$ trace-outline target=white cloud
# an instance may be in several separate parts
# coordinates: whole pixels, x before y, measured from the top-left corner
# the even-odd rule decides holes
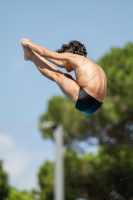
[[[4,162],[4,168],[7,173],[8,173],[9,177],[9,182],[10,184],[18,189],[23,190],[29,190],[34,187],[35,189],[37,186],[37,174],[39,170],[39,167],[47,160],[54,160],[54,148],[52,149],[44,140],[43,143],[44,148],[43,150],[39,148],[35,148],[32,150],[27,147],[24,146],[25,142],[25,139],[21,144],[17,142],[17,138],[11,134],[10,135],[8,134],[0,133],[0,157]],[[88,144],[81,142],[80,147],[89,152],[96,154],[97,152],[98,147],[96,146],[89,146]],[[22,137],[25,138],[27,137]]]
[[[14,144],[12,140],[9,136],[3,134],[3,136],[1,133],[0,138],[0,150],[2,150],[4,148],[9,149],[13,149],[14,148]]]
[[[49,157],[47,156],[51,157],[51,161],[52,160],[52,156],[45,154],[41,151],[32,151],[28,149],[25,149],[25,147],[18,144],[17,143],[10,135],[0,134],[0,160],[1,158],[4,162],[4,168],[7,173],[8,173],[9,177],[9,181],[11,185],[21,190],[28,190],[34,187],[37,187],[37,175],[39,168],[44,161],[45,158],[45,160]]]

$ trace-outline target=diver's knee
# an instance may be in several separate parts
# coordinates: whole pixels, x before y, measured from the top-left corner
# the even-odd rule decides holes
[[[57,72],[51,73],[51,76],[50,74],[51,80],[52,78],[55,82],[60,83],[64,76],[64,73],[63,73],[59,71]]]

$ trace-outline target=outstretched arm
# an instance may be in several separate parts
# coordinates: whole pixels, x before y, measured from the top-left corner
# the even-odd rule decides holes
[[[69,62],[63,61],[52,59],[45,57],[46,58],[42,57],[41,55],[40,57],[42,61],[43,59],[44,58],[44,61],[46,61],[46,60],[51,62],[59,67],[64,68],[65,68],[67,72],[69,72],[73,71],[73,70],[72,66],[68,63]],[[38,55],[40,54],[35,53]]]
[[[73,71],[73,69],[71,65],[67,62],[65,61],[57,60],[45,57],[46,60],[50,61],[54,64],[55,64],[60,67],[63,68],[65,68],[67,72],[69,72]]]
[[[70,72],[76,68],[82,65],[84,59],[83,56],[78,55],[70,53],[59,53],[51,51],[50,51],[47,49],[43,47],[36,44],[35,44],[28,39],[22,38],[20,41],[21,44],[28,47],[32,50],[37,53],[43,57],[47,58],[47,59],[52,61],[56,64],[57,62],[56,63],[54,62],[55,60],[57,61],[61,61],[60,64],[58,63],[57,65],[59,64],[59,66],[63,66],[65,67],[68,72]],[[63,62],[63,65],[62,64],[61,62]]]
[[[46,60],[51,62],[62,68],[65,68],[67,72],[69,72],[73,71],[73,69],[71,65],[65,61],[61,61],[53,59],[51,59],[44,57],[41,56],[35,52],[34,52],[42,61],[46,62]]]
[[[60,67],[63,68],[64,68],[63,61],[59,60],[57,60],[45,57],[45,59]]]
[[[42,56],[45,57],[52,59],[61,60],[67,60],[65,61],[69,60],[69,57],[66,55],[65,56],[63,52],[62,54],[56,53],[58,52],[53,52],[43,47],[36,44],[35,44],[28,39],[22,38],[20,41],[22,45],[23,45],[30,48],[32,50]],[[67,54],[69,53],[65,53],[66,54]]]
[[[78,67],[80,64],[79,59],[81,59],[81,56],[75,54],[69,53],[59,53],[47,50],[47,49],[41,46],[37,45],[33,43],[28,39],[22,38],[20,41],[23,45],[28,47],[40,55],[44,57],[48,57],[46,58],[55,60],[64,61],[65,61],[69,63],[72,67],[74,70],[74,67]],[[63,64],[64,66],[64,63]]]

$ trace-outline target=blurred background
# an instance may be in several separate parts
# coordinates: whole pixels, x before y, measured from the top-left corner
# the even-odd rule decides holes
[[[0,34],[0,127],[0,200],[45,200],[54,198],[54,165],[56,158],[53,131],[45,129],[41,125],[45,122],[54,122],[57,124],[61,124],[64,129],[63,139],[64,171],[64,195],[66,200],[109,200],[113,199],[124,200],[133,200],[133,99],[133,26],[132,22],[133,16],[133,0],[112,1],[106,0],[63,1],[59,0],[54,1],[38,0],[40,1],[25,0],[21,1],[13,0],[14,1],[0,0],[0,23],[1,27]],[[87,116],[77,111],[69,100],[65,98],[56,84],[42,76],[36,68],[33,63],[24,61],[23,56],[23,51],[20,44],[20,39],[23,37],[28,38],[35,43],[45,47],[50,50],[54,51],[59,48],[63,43],[67,43],[71,40],[77,40],[81,42],[86,46],[88,53],[88,58],[96,62],[105,70],[108,81],[108,86],[107,95],[103,107],[92,116]]]

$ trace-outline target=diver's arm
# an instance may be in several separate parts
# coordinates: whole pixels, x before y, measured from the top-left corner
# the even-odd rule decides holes
[[[50,58],[45,57],[45,59],[60,67],[63,68],[64,68],[63,61],[59,60],[57,60]]]

